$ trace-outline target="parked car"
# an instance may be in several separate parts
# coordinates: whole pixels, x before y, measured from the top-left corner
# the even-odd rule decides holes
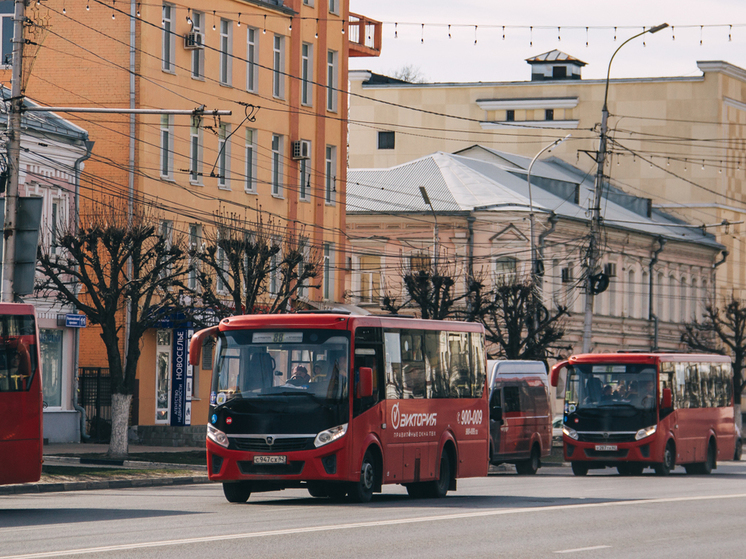
[[[547,371],[544,363],[537,361],[495,361],[489,360],[488,367],[490,394],[490,462],[495,465],[506,463],[514,464],[518,473],[522,475],[534,475],[541,465],[541,459],[550,455],[552,442],[552,422]]]
[[[552,445],[556,447],[563,447],[563,439],[562,435],[563,429],[563,414],[558,414],[554,416],[552,424]]]

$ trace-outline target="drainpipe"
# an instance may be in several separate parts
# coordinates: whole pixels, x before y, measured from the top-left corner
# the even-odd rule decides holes
[[[552,212],[548,219],[548,220],[551,225],[551,227],[539,236],[538,246],[539,255],[543,262],[543,252],[545,244],[545,239],[551,234],[555,231],[556,225],[558,222],[558,218],[556,214]]]
[[[658,237],[659,248],[653,252],[653,255],[649,267],[649,320],[653,322],[653,344],[652,351],[658,351],[658,338],[659,328],[658,330],[659,319],[653,312],[653,292],[654,284],[653,269],[658,260],[658,256],[662,251],[666,243],[666,239],[662,237]]]
[[[80,436],[82,440],[87,441],[91,437],[85,433],[86,419],[86,412],[84,408],[78,404],[77,398],[79,387],[79,329],[75,327],[74,332],[73,349],[74,353],[73,358],[73,369],[74,373],[73,396],[72,403],[74,408],[80,415]],[[74,166],[75,188],[74,204],[75,206],[75,219],[79,221],[79,210],[80,173],[82,163],[90,158],[95,142],[87,140],[85,140],[86,153],[75,161]],[[77,290],[76,285],[73,289]]]
[[[468,262],[467,264],[469,277],[473,277],[473,269],[474,247],[474,233],[473,226],[476,219],[471,213],[467,218],[468,228]]]

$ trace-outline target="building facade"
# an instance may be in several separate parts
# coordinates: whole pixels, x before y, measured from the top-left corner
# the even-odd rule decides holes
[[[131,210],[133,200],[143,200],[160,212],[166,229],[198,243],[220,209],[254,219],[260,214],[268,215],[292,232],[304,224],[311,244],[332,260],[323,278],[323,288],[307,294],[311,301],[341,301],[345,270],[341,264],[346,248],[344,215],[347,148],[347,60],[350,55],[377,55],[380,44],[380,29],[375,33],[376,23],[351,13],[346,0],[232,0],[142,3],[133,1],[75,3],[53,0],[28,6],[27,17],[42,24],[38,49],[30,46],[26,93],[48,106],[95,108],[149,109],[151,114],[73,113],[69,119],[86,127],[97,144],[81,181],[82,213],[88,199],[120,204],[123,213]],[[206,424],[210,378],[209,370],[190,371],[191,387],[183,389],[186,406],[176,421],[173,414],[174,366],[183,359],[183,338],[189,334],[165,322],[163,328],[151,330],[144,340],[131,423],[139,426]],[[81,332],[80,366],[105,369],[108,365],[95,327]],[[231,115],[218,115],[214,111],[230,111]],[[168,114],[176,109],[187,114]]]
[[[489,287],[504,277],[527,277],[531,269],[531,208],[535,216],[534,245],[545,267],[540,283],[546,308],[567,307],[571,313],[564,338],[555,349],[555,358],[581,351],[584,321],[583,258],[588,245],[589,221],[586,209],[593,195],[593,180],[584,171],[555,158],[535,163],[531,175],[531,192],[526,179],[530,159],[474,145],[455,155],[440,152],[384,169],[349,170],[348,229],[353,260],[348,293],[352,303],[379,311],[384,294],[402,299],[401,272],[434,262],[437,243],[438,266],[456,271],[459,289],[463,293],[465,272],[484,278]],[[594,297],[592,351],[645,350],[681,351],[681,323],[701,316],[703,305],[714,292],[716,267],[722,260],[723,246],[711,236],[669,214],[653,208],[649,201],[609,186],[603,197],[605,232],[602,242],[605,248],[601,266],[610,278],[608,290]],[[424,201],[419,187],[424,187],[430,203]]]
[[[728,251],[727,261],[716,270],[721,294],[732,292],[742,299],[746,294],[746,263],[742,237],[746,207],[743,202],[746,158],[742,144],[746,121],[746,71],[724,61],[697,62],[701,75],[681,77],[610,79],[608,93],[610,142],[605,173],[620,188],[634,195],[653,198],[653,204],[693,224],[707,226]],[[553,140],[571,134],[570,138],[552,152],[555,156],[590,173],[596,173],[595,153],[599,146],[598,131],[606,86],[605,80],[581,80],[583,62],[556,50],[528,59],[530,80],[520,82],[440,83],[412,84],[364,71],[350,72],[352,98],[350,109],[350,168],[389,168],[438,151],[456,152],[475,144],[531,158]],[[667,244],[660,256],[671,248]]]

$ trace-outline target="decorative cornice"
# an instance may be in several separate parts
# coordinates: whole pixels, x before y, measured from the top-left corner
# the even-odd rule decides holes
[[[538,128],[577,129],[579,124],[579,120],[543,120],[541,121],[484,121],[480,122],[481,128],[485,130],[500,129],[533,129]]]
[[[482,110],[508,110],[537,109],[570,109],[578,106],[578,97],[564,97],[562,98],[523,98],[501,99],[477,99],[476,103]]]

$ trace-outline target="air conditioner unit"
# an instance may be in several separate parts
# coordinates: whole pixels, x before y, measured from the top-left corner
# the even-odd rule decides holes
[[[294,141],[292,145],[292,158],[295,160],[301,160],[310,159],[310,150],[311,148],[310,141],[304,140],[300,140],[298,141]]]
[[[189,50],[196,49],[204,49],[204,35],[200,32],[191,32],[184,35],[184,48]]]

